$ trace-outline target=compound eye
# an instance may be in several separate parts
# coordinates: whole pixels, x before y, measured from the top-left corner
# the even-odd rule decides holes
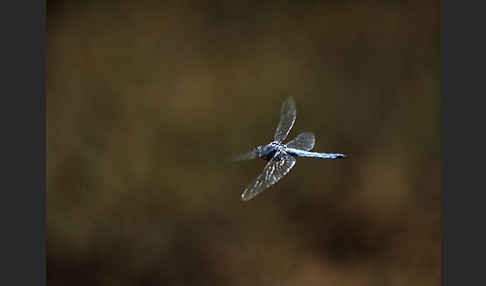
[[[259,155],[260,154],[262,153],[262,147],[261,146],[257,146],[256,149]]]

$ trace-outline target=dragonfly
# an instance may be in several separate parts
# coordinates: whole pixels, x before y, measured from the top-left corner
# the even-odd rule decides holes
[[[347,155],[339,153],[325,153],[311,152],[315,144],[315,137],[313,133],[309,132],[304,132],[299,134],[292,140],[285,144],[282,143],[288,135],[296,119],[296,107],[294,98],[290,97],[282,103],[280,114],[280,119],[275,131],[273,141],[266,145],[259,145],[249,152],[238,156],[234,158],[235,161],[259,158],[268,161],[262,172],[246,187],[241,195],[242,201],[247,201],[253,198],[277,182],[288,173],[294,166],[296,162],[296,157],[305,157],[331,159],[346,158]]]

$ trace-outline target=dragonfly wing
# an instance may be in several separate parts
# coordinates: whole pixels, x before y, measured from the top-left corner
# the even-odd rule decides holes
[[[291,148],[298,149],[306,151],[311,151],[315,144],[315,137],[313,133],[309,132],[304,132],[302,133],[301,133],[296,137],[292,140],[286,144],[286,146]]]
[[[280,143],[286,138],[290,131],[295,121],[296,117],[296,108],[295,103],[292,97],[290,97],[282,104],[281,109],[280,116],[280,120],[276,129],[274,136],[274,141]]]
[[[258,157],[258,153],[255,149],[251,151],[244,154],[239,155],[232,158],[233,161],[247,160],[251,160],[256,158]]]
[[[242,200],[247,201],[251,199],[260,193],[267,188],[273,185],[289,172],[295,164],[296,160],[295,157],[285,153],[277,153],[267,164],[264,168],[263,172],[257,177],[247,186],[242,194]]]

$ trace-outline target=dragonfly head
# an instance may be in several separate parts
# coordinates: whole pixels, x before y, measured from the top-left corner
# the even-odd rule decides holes
[[[256,145],[255,149],[254,149],[259,158],[262,158],[264,155],[264,146],[259,146],[261,145],[257,146]]]

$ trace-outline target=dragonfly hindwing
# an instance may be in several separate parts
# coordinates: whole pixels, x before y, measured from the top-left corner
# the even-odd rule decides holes
[[[261,174],[252,181],[245,189],[242,195],[242,199],[246,201],[251,199],[260,193],[265,189],[276,183],[278,181],[290,171],[295,164],[296,160],[293,156],[283,152],[277,152],[273,158],[269,160],[267,164],[264,168]]]

